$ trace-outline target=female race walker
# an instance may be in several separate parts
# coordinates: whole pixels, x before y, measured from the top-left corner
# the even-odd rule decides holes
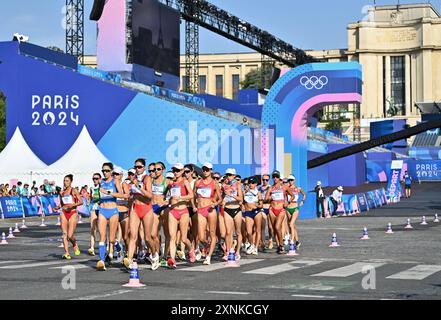
[[[283,185],[283,181],[279,171],[273,171],[272,176],[274,183],[266,193],[266,201],[271,200],[269,217],[274,231],[278,249],[277,250],[278,254],[284,254],[283,239],[283,231],[282,229],[286,214],[285,206],[286,198],[287,194],[291,195],[293,200],[294,197],[292,192],[287,186]]]
[[[67,175],[64,179],[64,189],[60,192],[61,199],[61,203],[59,207],[53,208],[57,211],[62,209],[61,220],[61,227],[63,235],[63,243],[65,254],[61,257],[64,259],[70,260],[69,247],[68,240],[72,243],[74,250],[74,254],[78,257],[81,253],[74,235],[76,228],[78,220],[78,213],[76,209],[79,206],[83,205],[83,201],[78,191],[72,187],[73,175]]]
[[[169,245],[170,251],[170,257],[167,262],[168,266],[173,269],[176,269],[176,261],[175,263],[177,232],[179,227],[182,242],[185,244],[189,251],[189,256],[195,255],[191,248],[191,243],[187,236],[188,235],[189,223],[188,200],[192,200],[194,196],[189,182],[183,177],[184,165],[180,163],[178,163],[173,166],[172,171],[175,176],[173,183],[169,187],[171,196],[170,201],[171,210],[169,212],[169,225],[170,241]]]
[[[169,183],[164,176],[165,165],[161,162],[157,162],[154,168],[155,172],[153,178],[152,187],[152,191],[153,217],[151,231],[151,237],[154,247],[148,258],[152,265],[152,270],[156,270],[160,265],[159,261],[159,257],[161,246],[160,237],[159,237],[162,218],[163,212],[168,210],[168,201],[165,200],[167,189]],[[164,233],[167,234],[166,231],[167,229],[164,228]]]
[[[199,240],[207,249],[209,245],[207,254],[203,264],[206,265],[211,265],[211,258],[215,249],[217,241],[216,233],[217,229],[217,213],[215,209],[222,201],[220,189],[218,184],[212,177],[213,164],[209,163],[205,163],[202,168],[204,178],[196,182],[194,193],[197,200],[197,219],[198,233],[196,247],[199,247]],[[194,263],[195,259],[194,252],[190,252],[194,254],[190,257],[190,261]],[[209,242],[207,238],[207,223],[208,225],[208,229],[210,240]]]
[[[102,167],[102,173],[104,177],[100,185],[100,204],[98,222],[98,227],[100,236],[99,249],[99,260],[97,264],[97,269],[100,271],[106,271],[106,266],[105,262],[110,263],[114,248],[119,216],[117,205],[117,198],[124,198],[125,196],[122,189],[121,184],[114,180],[112,176],[113,168],[114,168],[112,163],[104,163]],[[109,253],[106,257],[106,248],[107,226],[109,223],[109,238],[110,242]]]
[[[257,182],[255,178],[249,178],[249,186],[248,190],[244,194],[244,201],[245,211],[244,213],[247,233],[248,237],[248,241],[251,245],[246,252],[248,254],[258,255],[258,248],[261,240],[262,220],[262,216],[264,215],[263,208],[263,200],[261,192],[257,189]]]
[[[299,187],[295,186],[295,177],[291,175],[287,179],[289,184],[288,188],[291,190],[294,196],[288,196],[288,201],[289,203],[286,208],[288,217],[290,233],[291,237],[290,238],[291,241],[295,241],[295,245],[297,249],[300,247],[301,243],[299,242],[299,238],[296,224],[299,214],[300,206],[302,206],[306,200],[306,195],[304,191]],[[302,194],[302,199],[299,206],[299,194]]]
[[[117,198],[117,206],[119,214],[117,235],[115,243],[116,252],[115,250],[114,255],[114,259],[117,259],[118,262],[121,262],[123,258],[123,254],[121,244],[123,240],[127,251],[129,239],[129,201],[130,189],[128,184],[131,181],[123,180],[123,172],[122,168],[116,167],[113,171],[113,177],[120,185],[121,183],[122,190],[125,196],[124,198]]]
[[[145,159],[137,159],[135,162],[136,175],[130,175],[132,184],[130,189],[131,199],[133,203],[129,219],[130,239],[128,249],[128,254],[124,261],[124,265],[131,270],[133,262],[133,258],[137,244],[138,237],[141,223],[143,227],[145,238],[149,242],[150,250],[151,250],[155,247],[151,242],[150,234],[152,225],[153,211],[151,202],[152,194],[152,181],[150,176],[146,174],[146,164]],[[152,268],[156,270],[159,266],[159,256],[152,264]]]
[[[92,206],[90,214],[90,247],[88,250],[89,255],[95,256],[95,248],[96,236],[98,217],[99,212],[100,192],[101,174],[96,172],[93,176],[93,182],[94,186],[90,190],[90,202]]]
[[[242,241],[242,234],[241,230],[242,224],[242,213],[241,208],[243,196],[241,185],[236,178],[236,170],[231,168],[226,170],[226,180],[223,186],[223,196],[224,218],[226,229],[226,245],[227,253],[229,253],[231,249],[234,249],[233,238],[234,231],[236,231],[237,238],[236,247],[236,260],[240,260],[240,252]],[[228,258],[227,254],[222,259],[226,261]]]

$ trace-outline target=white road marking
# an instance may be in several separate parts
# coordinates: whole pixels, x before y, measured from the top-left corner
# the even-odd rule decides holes
[[[306,295],[298,294],[294,294],[290,296],[294,297],[305,298],[309,298],[326,299],[334,299],[337,297],[335,296],[330,296],[314,295]]]
[[[304,260],[296,260],[298,261],[293,261],[291,262],[273,266],[257,269],[249,271],[243,272],[245,274],[257,274],[272,275],[292,270],[315,265],[322,263],[322,261]]]
[[[114,292],[100,295],[93,295],[84,297],[80,297],[71,299],[69,300],[91,300],[113,296],[124,294],[132,292],[132,290],[119,290]]]
[[[93,268],[93,266],[92,265],[76,264],[74,265],[69,265],[54,267],[48,268],[51,269],[61,269],[67,266],[72,267],[75,269],[82,269],[89,268]]]
[[[176,269],[179,271],[192,271],[209,272],[221,269],[228,268],[225,262],[221,262],[223,263],[217,263],[206,266],[205,265],[194,267],[190,267],[182,269]],[[265,259],[245,259],[240,261],[237,263],[241,266],[250,264],[263,261]]]
[[[371,266],[375,268],[382,266],[385,263],[372,263],[358,262],[353,264],[343,267],[330,270],[320,273],[311,275],[311,276],[328,277],[346,277],[354,275],[362,272],[362,268],[365,266]]]
[[[411,268],[407,270],[394,274],[390,276],[386,277],[386,279],[390,279],[413,280],[422,280],[437,272],[441,271],[441,265],[418,265],[416,266]]]
[[[44,262],[25,264],[18,264],[6,266],[1,266],[0,269],[15,269],[30,268],[34,267],[47,266],[61,264],[68,265],[70,264],[62,261],[51,261],[49,262]],[[73,262],[81,262],[90,261],[90,259],[78,259]]]
[[[214,294],[218,294],[235,295],[248,295],[251,293],[247,292],[238,292],[222,291],[209,291],[206,293]]]
[[[36,260],[12,260],[10,261],[0,261],[0,264],[7,264],[14,263],[18,263],[31,262]]]

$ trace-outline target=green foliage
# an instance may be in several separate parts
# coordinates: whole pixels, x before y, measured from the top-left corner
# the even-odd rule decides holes
[[[330,120],[326,125],[325,129],[329,131],[332,130],[338,130],[342,131],[342,119],[332,119],[334,120]]]
[[[0,150],[1,152],[4,148],[6,144],[6,108],[5,110],[6,103],[4,95],[0,92]]]
[[[246,74],[245,78],[241,83],[242,90],[243,89],[259,89],[264,87],[262,83],[261,70],[259,67],[258,69],[254,69],[252,70],[247,74]]]

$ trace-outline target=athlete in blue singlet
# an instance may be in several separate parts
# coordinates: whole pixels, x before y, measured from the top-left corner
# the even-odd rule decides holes
[[[123,192],[121,184],[115,181],[112,176],[113,168],[113,163],[104,163],[102,167],[102,172],[104,177],[100,185],[100,203],[98,223],[98,227],[100,236],[99,251],[99,260],[97,264],[97,269],[101,271],[106,270],[106,266],[105,261],[110,263],[114,248],[117,228],[119,218],[119,214],[117,206],[117,198],[125,198],[126,196]],[[107,225],[109,222],[109,238],[110,242],[109,253],[106,257],[106,249]]]

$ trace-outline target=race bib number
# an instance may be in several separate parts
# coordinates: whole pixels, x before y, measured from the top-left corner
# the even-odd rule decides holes
[[[248,194],[244,197],[246,203],[254,203],[258,202],[258,197],[256,195]]]
[[[162,195],[163,193],[163,189],[164,189],[162,185],[156,186],[157,185],[153,185],[152,188],[152,193],[155,195]]]
[[[132,194],[142,194],[141,190],[136,186],[134,185],[132,185],[130,191]]]
[[[75,203],[73,201],[73,197],[70,195],[66,195],[62,197],[62,200],[64,204],[71,204]]]
[[[171,197],[181,197],[181,187],[177,186],[178,187],[172,187],[171,190]]]
[[[276,191],[272,193],[271,197],[273,201],[283,201],[284,199],[284,195],[282,191]]]
[[[293,202],[298,202],[299,197],[298,194],[294,194],[294,198]],[[289,195],[288,196],[288,201],[291,202],[292,197]]]
[[[110,199],[114,197],[112,196],[107,193],[108,191],[113,192],[113,190],[106,190],[106,193],[101,193],[100,191],[101,199]]]
[[[235,192],[231,192],[231,196],[227,195],[225,198],[225,202],[229,202],[238,201],[234,198],[232,197],[237,197],[237,191],[233,191]]]
[[[212,194],[211,188],[207,188],[201,187],[203,188],[198,188],[197,193],[199,195],[203,198],[210,198],[211,196],[211,192]]]

